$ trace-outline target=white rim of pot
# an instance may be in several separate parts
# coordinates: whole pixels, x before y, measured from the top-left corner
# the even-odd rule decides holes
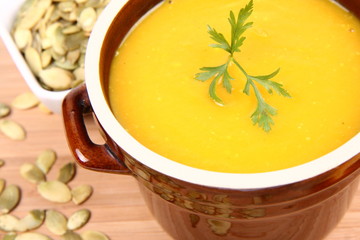
[[[252,189],[267,188],[289,184],[297,182],[314,177],[335,168],[353,157],[359,153],[360,145],[360,132],[355,136],[343,145],[335,150],[319,158],[304,164],[282,170],[260,173],[243,174],[214,172],[195,168],[184,165],[168,159],[148,149],[132,137],[119,123],[114,116],[106,101],[99,78],[99,67],[101,46],[108,29],[112,21],[127,0],[111,1],[105,9],[98,20],[91,34],[87,49],[85,64],[85,74],[87,89],[92,107],[101,125],[107,133],[122,149],[143,164],[154,170],[174,178],[195,184],[220,188],[233,189]]]

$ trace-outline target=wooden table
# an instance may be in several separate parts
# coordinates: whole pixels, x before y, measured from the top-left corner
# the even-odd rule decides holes
[[[136,181],[132,177],[94,172],[78,168],[77,175],[70,183],[71,187],[86,183],[93,186],[94,192],[91,198],[80,207],[71,202],[64,204],[52,204],[38,195],[35,185],[28,182],[21,177],[19,171],[21,164],[28,162],[34,162],[37,156],[42,150],[50,148],[56,151],[58,155],[58,159],[55,165],[48,175],[48,179],[57,178],[58,170],[63,164],[73,160],[67,145],[61,115],[46,115],[37,108],[28,110],[13,110],[12,114],[7,118],[15,120],[23,125],[27,132],[27,138],[23,141],[13,141],[0,134],[0,159],[4,159],[6,163],[4,167],[0,168],[0,178],[5,178],[8,184],[17,184],[22,190],[21,202],[12,213],[18,217],[24,217],[29,210],[36,209],[56,209],[68,216],[73,212],[84,207],[92,211],[92,216],[88,224],[76,232],[81,232],[88,229],[104,232],[113,240],[129,239],[134,240],[167,240],[171,239],[160,227],[149,212],[140,194]],[[15,96],[29,90],[1,41],[0,42],[0,102],[10,104]],[[359,188],[348,212],[334,231],[325,240],[360,240],[360,190]],[[90,123],[89,130],[95,141],[101,141],[94,124]],[[35,231],[44,233],[55,239],[60,239],[48,231],[44,225]],[[5,234],[0,231],[0,239]]]

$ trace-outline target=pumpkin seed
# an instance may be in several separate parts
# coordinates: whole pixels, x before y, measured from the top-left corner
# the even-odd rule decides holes
[[[36,184],[46,180],[45,174],[34,164],[30,163],[25,163],[21,165],[20,170],[20,175],[25,179],[32,183],[34,183]]]
[[[78,22],[82,29],[86,32],[91,32],[92,29],[97,19],[97,15],[95,9],[92,7],[86,7],[86,8],[82,10],[79,17]]]
[[[109,240],[109,239],[106,235],[101,232],[97,231],[88,230],[81,233],[81,235],[82,239],[85,240]]]
[[[12,106],[18,109],[25,110],[25,109],[29,109],[38,105],[40,101],[39,100],[32,92],[25,92],[25,93],[18,95],[12,102]]]
[[[65,39],[65,35],[62,32],[62,26],[60,22],[56,22],[47,27],[46,36],[50,39],[53,50],[58,54],[62,56],[65,55],[66,51],[64,43]]]
[[[4,240],[14,240],[16,238],[16,234],[12,232],[10,233],[5,234],[3,238],[1,239]]]
[[[12,232],[17,230],[17,227],[19,223],[19,219],[14,216],[9,214],[4,214],[6,215],[0,215],[0,230],[8,232]]]
[[[91,212],[87,209],[81,209],[72,214],[69,218],[67,224],[67,228],[70,230],[76,230],[82,227],[89,221],[91,214]]]
[[[64,182],[62,183],[67,183],[71,180],[72,180],[75,174],[76,170],[75,164],[72,162],[70,162],[66,164],[60,169],[58,178],[56,179],[59,181]]]
[[[31,45],[32,41],[32,35],[30,30],[28,29],[16,29],[14,33],[14,37],[15,43],[20,50],[22,50],[26,48],[26,47]]]
[[[53,12],[52,11],[51,15],[49,19],[49,22],[52,23],[60,20],[60,12],[56,7]]]
[[[0,118],[2,118],[8,116],[10,114],[11,110],[9,106],[3,103],[0,103]]]
[[[8,137],[13,140],[24,140],[26,137],[26,133],[23,127],[18,123],[12,120],[1,120],[0,123],[0,131]]]
[[[57,67],[53,67],[40,71],[39,76],[40,78],[46,85],[55,90],[64,90],[70,88],[73,77],[72,73],[66,70]]]
[[[3,159],[0,159],[0,167],[4,166],[5,162]]]
[[[52,17],[54,12],[56,8],[54,4],[50,4],[52,5],[47,9],[45,14],[42,19],[42,20],[45,24],[46,26],[48,22],[51,22],[51,17]]]
[[[93,188],[89,185],[81,185],[77,187],[76,187],[71,190],[72,196],[72,200],[75,204],[79,205],[86,201],[91,195],[93,191]]]
[[[42,68],[41,58],[39,52],[33,47],[28,47],[27,49],[26,47],[25,53],[24,51],[26,61],[27,61],[29,66],[33,73],[37,76],[42,69]]]
[[[14,185],[9,185],[5,187],[0,196],[0,213],[2,213],[6,214],[10,212],[16,207],[20,200],[20,189],[18,186]]]
[[[37,187],[39,194],[44,198],[52,202],[63,203],[65,203],[71,200],[71,192],[68,186],[62,182],[54,180],[52,181],[45,181],[38,184]]]
[[[40,58],[41,57],[42,68],[45,68],[49,66],[52,60],[52,58],[51,51],[49,49],[45,49],[47,50],[42,51]]]
[[[0,178],[0,196],[5,187],[6,181],[5,180]]]
[[[39,33],[37,33],[33,35],[33,39],[31,47],[32,47],[36,50],[38,54],[40,54],[42,49],[40,48],[42,48],[41,37]],[[25,50],[26,52],[26,49]]]
[[[28,233],[24,233],[17,235],[19,236],[16,236],[15,240],[50,240],[52,239],[47,236],[39,233],[31,232],[26,232]]]
[[[85,54],[83,54],[85,53],[81,54],[78,62],[80,67],[84,68],[85,66]]]
[[[77,62],[80,56],[80,54],[81,54],[79,49],[77,49],[75,50],[69,51],[66,56],[66,58],[67,62],[72,63],[70,64],[76,65]]]
[[[82,43],[86,37],[85,36],[83,31],[80,31],[72,34],[68,34],[65,40],[65,44],[66,48],[70,51],[80,49],[82,45]]]
[[[47,210],[46,213],[45,224],[49,231],[56,235],[62,235],[66,233],[67,229],[67,218],[61,213],[55,210]]]
[[[65,240],[82,240],[81,236],[75,232],[68,230],[63,236],[62,234],[62,239]]]
[[[51,48],[50,51],[52,58],[54,61],[61,60],[63,60],[64,56],[59,54],[55,52],[53,48]],[[50,67],[54,66],[52,64],[47,68],[46,69],[52,68]]]
[[[24,16],[20,20],[18,23],[17,28],[22,29],[31,29],[41,18],[45,13],[48,8],[49,8],[51,4],[51,0],[38,0],[36,1],[32,1],[32,3],[26,11],[24,11]]]
[[[20,220],[17,229],[18,231],[22,232],[35,229],[41,226],[41,225],[44,221],[45,217],[45,211],[43,210],[31,210],[25,217]]]
[[[75,70],[74,70],[73,74],[74,74],[76,80],[82,80],[82,82],[85,78],[85,72],[83,67],[79,67]]]
[[[45,149],[47,150],[43,150],[38,156],[36,160],[36,164],[39,169],[45,174],[47,174],[52,167],[55,162],[57,157],[55,151],[54,151],[50,149]]]

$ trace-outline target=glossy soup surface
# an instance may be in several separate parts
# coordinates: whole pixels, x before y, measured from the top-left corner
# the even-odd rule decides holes
[[[173,0],[164,2],[138,25],[121,45],[112,63],[109,90],[110,105],[118,120],[132,136],[145,146],[157,153],[170,159],[193,167],[220,172],[249,173],[272,171],[292,167],[315,159],[335,149],[357,134],[360,129],[360,22],[352,15],[328,0],[254,0],[254,11],[249,20],[254,22],[254,26],[245,32],[246,39],[236,58],[249,74],[256,75],[268,74],[280,67],[280,72],[273,80],[282,83],[293,96],[289,99],[262,91],[266,101],[277,109],[278,113],[274,118],[275,124],[269,134],[252,124],[250,117],[257,104],[253,91],[249,97],[242,93],[245,83],[244,77],[235,66],[230,66],[230,73],[235,78],[231,95],[218,85],[218,93],[225,103],[224,107],[215,104],[208,94],[209,81],[201,82],[193,78],[202,66],[216,66],[225,63],[228,55],[225,51],[209,47],[213,42],[207,32],[207,24],[228,36],[230,28],[227,20],[230,10],[237,12],[248,3],[242,0]]]

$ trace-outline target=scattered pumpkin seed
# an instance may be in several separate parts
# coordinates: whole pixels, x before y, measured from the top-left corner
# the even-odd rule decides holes
[[[50,149],[45,149],[47,150],[43,150],[38,156],[36,160],[36,164],[39,169],[45,174],[47,174],[50,170],[55,162],[57,157],[55,151],[54,151]]]
[[[70,230],[69,230],[64,234],[62,235],[62,239],[65,240],[82,240],[81,236],[77,233]]]
[[[81,233],[81,235],[82,239],[85,240],[109,240],[109,238],[104,234],[102,232],[90,230],[88,230]]]
[[[12,120],[6,119],[2,120],[0,120],[0,131],[8,137],[13,140],[24,140],[26,137],[26,133],[23,127],[18,123]]]
[[[32,230],[37,228],[41,226],[44,221],[45,217],[45,211],[43,210],[39,210],[35,209],[37,210],[31,210],[24,218],[20,219],[17,229],[18,231],[22,232]]]
[[[76,187],[71,190],[72,196],[72,200],[75,204],[79,205],[86,201],[91,195],[93,191],[93,188],[89,185],[84,184]]]
[[[67,183],[71,180],[72,180],[75,175],[76,169],[75,164],[72,162],[70,162],[66,164],[60,169],[58,178],[57,179],[57,180],[62,182],[66,184]]]
[[[87,209],[82,209],[73,213],[69,218],[67,224],[67,228],[70,230],[76,230],[82,227],[89,221],[91,214],[91,212]]]
[[[58,211],[54,210],[47,210],[46,213],[45,224],[49,231],[56,235],[62,235],[66,233],[67,229],[67,219],[63,214]]]
[[[10,114],[11,110],[9,106],[3,103],[0,103],[0,118],[2,118],[8,116]]]
[[[65,203],[71,200],[71,192],[68,186],[62,182],[55,180],[51,181],[48,181],[40,182],[37,186],[38,191],[41,196],[46,199],[52,202],[63,203]]]
[[[25,163],[21,165],[20,170],[20,175],[25,179],[32,183],[34,183],[36,184],[46,180],[46,176],[45,175],[35,164],[29,163]]]
[[[32,232],[25,232],[27,233],[23,233],[16,236],[15,240],[50,240],[52,239],[47,236],[43,234]]]
[[[18,186],[14,185],[9,185],[5,187],[0,196],[0,213],[6,214],[10,212],[16,207],[20,200],[20,189]]]
[[[24,110],[27,109],[34,107],[38,105],[40,101],[39,100],[32,92],[26,92],[17,96],[12,102],[12,106],[18,109]]]
[[[17,227],[19,223],[19,219],[16,217],[12,215],[8,214],[3,214],[5,215],[0,215],[0,230],[7,232],[13,232],[17,230]]]

